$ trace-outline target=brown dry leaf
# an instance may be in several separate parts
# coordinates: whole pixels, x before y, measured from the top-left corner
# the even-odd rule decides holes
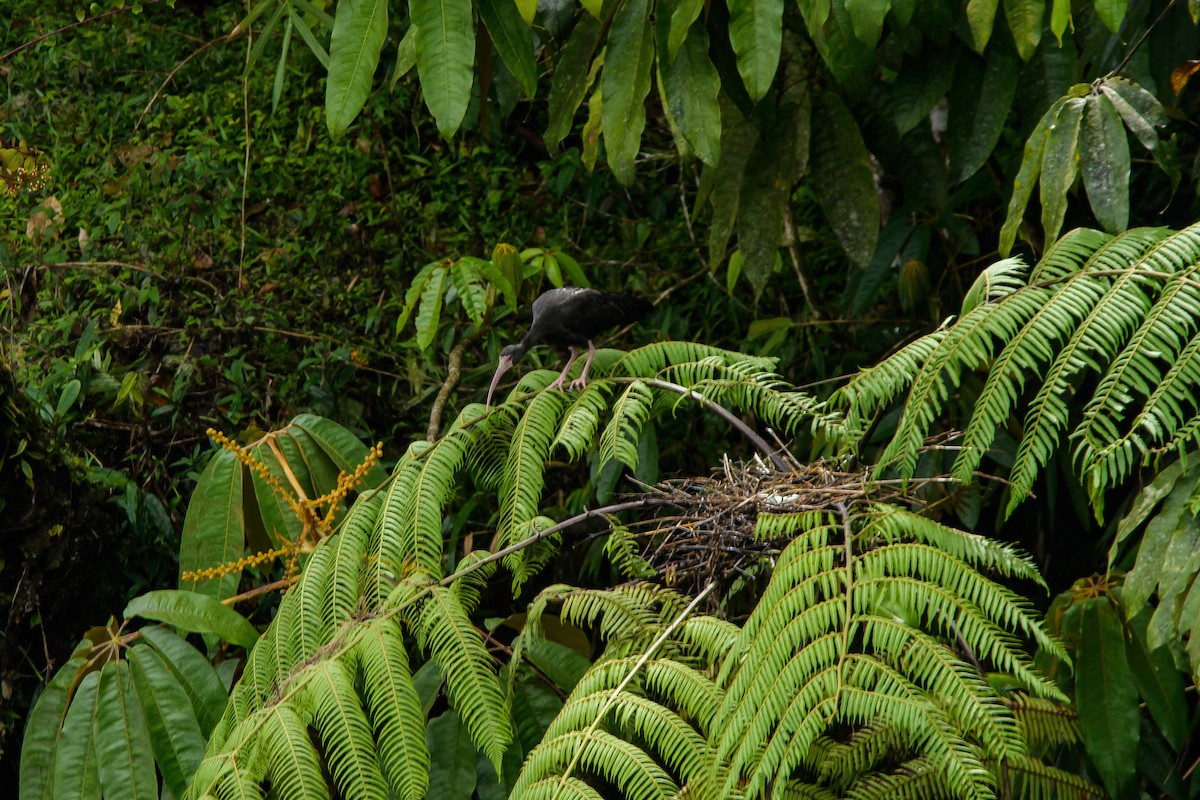
[[[55,196],[51,196],[43,201],[30,217],[27,223],[26,234],[28,238],[33,239],[44,234],[51,224],[60,225],[63,221],[62,205]],[[57,236],[57,231],[52,232]]]
[[[1181,92],[1188,82],[1191,76],[1200,70],[1200,60],[1188,60],[1182,65],[1174,69],[1171,74],[1171,83],[1172,89],[1177,96]]]
[[[211,268],[214,263],[213,258],[206,252],[202,250],[197,250],[193,257],[193,267],[198,270],[206,270]]]

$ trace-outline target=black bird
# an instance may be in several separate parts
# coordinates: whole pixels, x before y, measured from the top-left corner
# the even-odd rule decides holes
[[[574,287],[564,287],[545,291],[533,302],[531,327],[520,342],[502,348],[496,371],[490,386],[487,401],[489,407],[495,389],[502,375],[530,349],[541,345],[568,346],[570,354],[561,374],[548,388],[562,388],[568,372],[578,356],[577,347],[587,346],[588,354],[581,375],[570,384],[571,388],[580,389],[585,386],[589,368],[596,351],[591,339],[605,330],[639,321],[654,308],[648,300],[621,293]]]

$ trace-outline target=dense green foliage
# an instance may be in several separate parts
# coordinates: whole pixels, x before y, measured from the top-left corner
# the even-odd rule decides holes
[[[10,612],[1,648],[6,728],[16,728],[35,684],[46,687],[24,726],[20,796],[176,796],[384,797],[1200,797],[1195,684],[1200,668],[1196,438],[1199,427],[1195,98],[1198,3],[1028,0],[583,1],[580,6],[500,0],[262,1],[250,5],[108,7],[76,27],[22,1],[0,23],[6,102],[0,109],[5,347],[1,512],[13,519],[0,561]],[[578,394],[548,390],[550,357],[537,357],[497,408],[478,406],[490,364],[540,290],[566,283],[620,288],[654,298],[658,311],[626,337],[644,346],[599,352],[593,382]],[[125,612],[83,637],[70,601]]]

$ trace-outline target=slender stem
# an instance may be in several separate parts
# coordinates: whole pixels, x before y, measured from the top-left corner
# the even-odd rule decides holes
[[[591,723],[583,732],[584,744],[576,748],[571,760],[561,775],[551,800],[555,800],[570,776],[585,747],[608,712],[634,677],[646,664],[662,644],[695,609],[717,584],[713,581],[709,583],[669,625],[640,657],[618,685],[614,689]]]
[[[439,581],[439,585],[448,586],[456,580],[486,565],[527,547],[540,540],[589,518],[652,505],[662,505],[668,502],[668,498],[656,498],[645,497],[635,500],[612,504],[593,509],[588,509],[578,514],[541,531],[472,563]]]
[[[769,458],[777,470],[784,472],[790,471],[791,467],[761,436],[735,415],[727,409],[709,400],[699,393],[680,385],[659,379],[652,379],[642,378],[641,380],[648,385],[677,393],[695,400],[705,408],[720,416],[736,428]]]
[[[441,426],[441,419],[450,394],[457,386],[461,377],[463,355],[467,347],[475,342],[478,337],[478,331],[463,338],[450,352],[447,375],[435,399],[431,413],[426,435],[427,441],[432,442],[437,440]]]
[[[46,39],[76,27],[87,24],[112,15],[132,10],[133,6],[122,6],[69,24],[49,32],[23,43],[0,56],[0,63],[24,50]],[[161,0],[144,0],[142,7],[158,3]]]

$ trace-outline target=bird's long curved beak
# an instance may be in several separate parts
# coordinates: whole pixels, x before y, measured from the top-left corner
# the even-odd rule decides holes
[[[490,408],[491,403],[494,392],[502,376],[513,364],[512,356],[502,355],[499,359],[496,371],[491,382],[488,393],[486,407]]]

